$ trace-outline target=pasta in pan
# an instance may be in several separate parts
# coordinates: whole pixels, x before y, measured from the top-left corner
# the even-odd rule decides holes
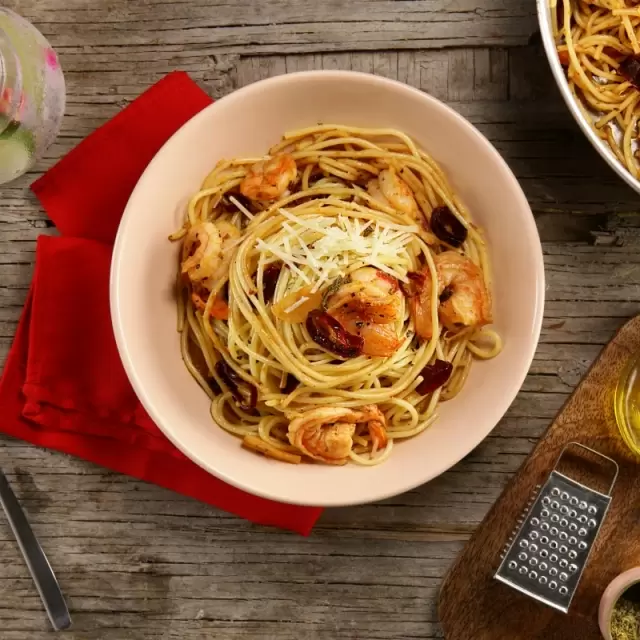
[[[243,439],[244,446],[284,462],[316,461],[331,464],[380,464],[392,454],[394,442],[421,434],[436,418],[439,403],[454,397],[462,389],[474,359],[495,357],[502,347],[499,335],[488,326],[492,321],[491,278],[485,239],[450,186],[441,168],[404,133],[393,130],[321,125],[287,133],[266,157],[221,160],[190,201],[184,224],[170,239],[182,242],[177,282],[182,354],[187,368],[211,398],[211,414],[216,424]]]
[[[560,62],[566,69],[569,87],[597,135],[605,141],[618,159],[636,179],[640,177],[640,167],[637,156],[638,120],[640,116],[640,8],[635,0],[550,0],[551,14]]]

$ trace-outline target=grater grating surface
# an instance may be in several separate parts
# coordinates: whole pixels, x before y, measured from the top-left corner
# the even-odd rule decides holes
[[[611,494],[618,472],[618,466],[612,459],[577,443],[570,443],[559,456],[558,463],[568,446],[576,446],[589,451],[613,464],[616,472],[607,495],[586,486],[565,475],[554,468],[545,483],[526,509],[521,519],[522,524],[506,550],[501,563],[494,578],[535,599],[563,612],[568,611],[593,545],[610,504]]]

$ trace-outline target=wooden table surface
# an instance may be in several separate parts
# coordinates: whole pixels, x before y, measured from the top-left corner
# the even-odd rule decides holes
[[[4,0],[40,28],[58,51],[67,79],[68,105],[61,135],[35,172],[0,190],[0,364],[9,349],[32,274],[35,240],[40,233],[55,233],[27,186],[35,177],[170,69],[184,69],[215,98],[258,79],[300,69],[350,69],[371,72],[407,82],[447,102],[486,134],[515,171],[532,205],[544,246],[548,287],[544,326],[538,353],[522,390],[500,425],[469,457],[431,484],[379,504],[326,511],[310,539],[252,525],[202,504],[57,453],[44,451],[8,438],[0,438],[0,466],[6,470],[59,577],[76,623],[66,637],[74,640],[229,639],[404,640],[442,638],[435,606],[441,579],[467,539],[600,350],[624,321],[640,311],[640,277],[638,197],[613,174],[580,134],[555,89],[536,32],[534,0],[324,0]],[[39,640],[49,636],[48,623],[8,527],[0,517],[0,639]]]

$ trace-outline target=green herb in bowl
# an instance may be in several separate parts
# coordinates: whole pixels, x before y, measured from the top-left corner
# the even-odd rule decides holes
[[[640,640],[640,589],[637,585],[633,585],[627,591],[623,593],[614,606],[611,617],[610,630],[612,640]]]

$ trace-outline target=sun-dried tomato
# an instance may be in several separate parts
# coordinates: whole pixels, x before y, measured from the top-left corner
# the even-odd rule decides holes
[[[636,89],[640,89],[640,56],[631,55],[624,60],[620,65],[620,73],[630,82],[634,85]]]
[[[425,270],[420,272],[408,272],[407,277],[410,281],[407,283],[400,281],[399,286],[405,297],[410,298],[420,294],[424,286],[428,272]]]
[[[420,374],[424,379],[415,390],[421,395],[428,395],[444,385],[449,379],[453,371],[453,367],[451,363],[437,359],[434,363],[425,367]]]
[[[308,315],[306,321],[306,327],[312,339],[319,345],[325,349],[342,357],[347,358],[355,357],[361,354],[364,344],[363,338],[352,334],[347,331],[338,320],[326,312],[318,309],[314,309]]]
[[[268,303],[272,301],[277,283],[283,264],[280,262],[276,262],[268,265],[263,273],[263,292],[265,303]]]
[[[467,229],[451,211],[448,206],[440,206],[433,210],[431,216],[430,225],[433,232],[439,239],[453,247],[459,247],[463,244],[467,237]]]
[[[258,392],[256,387],[244,380],[223,360],[219,360],[215,366],[216,372],[226,385],[233,396],[238,406],[246,412],[252,412],[256,408]]]

